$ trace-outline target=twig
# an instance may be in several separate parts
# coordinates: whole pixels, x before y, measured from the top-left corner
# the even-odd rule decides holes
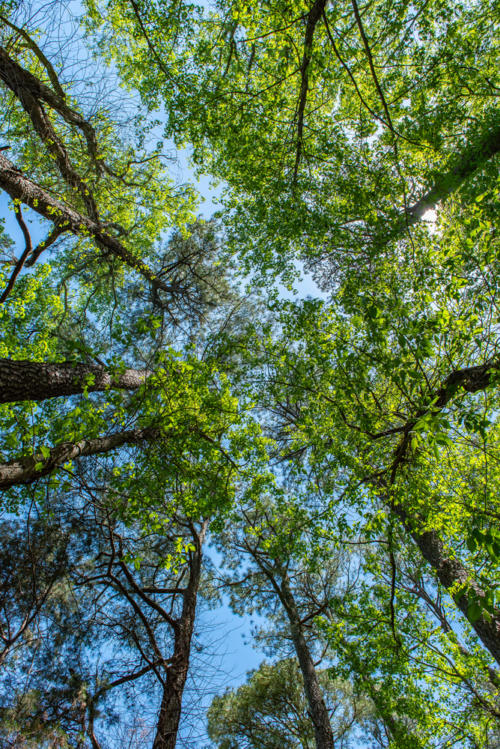
[[[23,267],[28,256],[32,251],[32,240],[22,214],[21,206],[16,203],[14,209],[17,221],[23,233],[25,241],[25,249],[21,255],[13,271],[6,287],[0,299],[0,303],[4,303],[8,297]]]

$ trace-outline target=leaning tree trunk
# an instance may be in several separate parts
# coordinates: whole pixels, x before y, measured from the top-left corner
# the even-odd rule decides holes
[[[0,358],[0,403],[24,401],[39,401],[51,398],[78,394],[84,391],[97,392],[110,388],[115,389],[136,389],[142,385],[150,373],[135,369],[128,369],[114,374],[103,366],[71,362],[47,363]]]
[[[485,597],[485,592],[471,573],[458,558],[448,555],[441,537],[436,530],[419,531],[412,511],[407,506],[389,501],[388,494],[396,480],[398,468],[407,462],[411,447],[411,438],[416,422],[424,415],[430,413],[436,414],[450,404],[457,392],[477,393],[484,390],[495,382],[494,378],[500,368],[500,359],[494,358],[479,365],[468,367],[453,371],[434,393],[434,398],[429,401],[430,405],[420,410],[402,429],[402,437],[396,448],[390,472],[392,477],[388,483],[379,479],[379,485],[385,495],[380,497],[391,509],[414,540],[426,561],[432,566],[439,581],[446,588],[461,611],[468,619],[469,609],[473,602],[481,603]],[[483,610],[478,618],[470,623],[484,646],[500,665],[500,610],[495,608],[487,613]],[[499,145],[500,135],[497,133],[495,142]]]
[[[191,553],[189,582],[185,591],[181,615],[175,631],[173,656],[169,665],[158,718],[156,734],[153,745],[153,749],[175,749],[182,710],[182,697],[188,673],[189,665],[191,642],[195,622],[196,606],[201,574],[202,548],[208,523],[205,521],[199,534],[195,533],[193,528],[193,538],[196,549]]]
[[[146,427],[133,429],[87,440],[83,439],[77,442],[64,442],[51,449],[47,447],[45,454],[41,452],[19,458],[0,465],[0,489],[18,485],[31,483],[44,476],[48,475],[65,463],[83,457],[105,453],[126,445],[139,443],[157,439],[163,434],[158,427]]]
[[[262,568],[270,579],[278,594],[289,620],[292,639],[303,678],[306,697],[308,704],[309,712],[314,728],[316,749],[334,749],[334,742],[329,713],[325,703],[312,657],[304,635],[303,625],[291,590],[287,573],[284,569],[279,569],[280,585],[267,568]]]
[[[166,283],[149,267],[116,237],[110,234],[103,224],[96,221],[58,199],[54,198],[52,194],[25,176],[13,163],[0,153],[0,187],[8,193],[13,200],[17,200],[27,205],[40,215],[47,219],[60,228],[63,232],[69,232],[77,236],[89,236],[93,238],[98,246],[107,253],[116,257],[143,276],[156,288],[168,293],[178,293],[178,287]]]
[[[485,596],[485,592],[458,558],[447,556],[442,540],[435,530],[420,532],[413,529],[407,512],[401,505],[395,505],[394,511],[409,532],[426,560],[433,568],[441,584],[449,591],[455,591],[451,594],[458,607],[467,618],[470,604],[476,599],[479,603]],[[496,608],[491,612],[487,613],[483,610],[480,616],[474,621],[470,622],[481,642],[500,666],[500,611]]]

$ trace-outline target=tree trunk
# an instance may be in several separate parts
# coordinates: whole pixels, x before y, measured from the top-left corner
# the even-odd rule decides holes
[[[0,46],[0,77],[19,100],[32,122],[34,128],[57,165],[62,176],[68,185],[78,191],[89,215],[95,221],[99,221],[97,207],[89,189],[72,165],[67,151],[54,129],[50,119],[47,115],[41,101],[43,90],[35,76],[22,68],[16,61],[12,60],[4,49]],[[57,98],[53,95],[53,99]]]
[[[398,517],[406,530],[411,535],[427,562],[433,567],[440,582],[449,591],[453,589],[452,598],[467,618],[469,608],[474,599],[483,600],[486,593],[477,583],[467,568],[456,558],[448,556],[438,533],[434,530],[419,532],[412,521],[412,514],[403,505],[391,503],[387,496],[381,497]],[[390,470],[391,478],[387,485],[382,479],[379,484],[385,493],[394,484],[399,466],[404,464],[411,449],[411,441],[412,431],[419,418],[430,412],[436,413],[446,407],[460,390],[470,393],[476,393],[486,389],[492,382],[492,376],[499,371],[499,359],[492,359],[480,365],[468,367],[452,372],[435,392],[430,406],[420,410],[401,430],[403,435],[396,448]],[[471,624],[482,643],[500,666],[500,611],[496,609],[487,616],[484,612]]]
[[[108,388],[119,389],[137,389],[151,373],[134,369],[127,369],[120,373],[111,374],[102,366],[70,362],[52,363],[44,363],[28,361],[17,361],[5,358],[0,358],[0,403],[23,401],[39,401],[51,398],[82,393],[85,388],[90,392],[102,391]]]
[[[427,562],[433,567],[440,582],[449,591],[454,588],[459,590],[451,595],[463,614],[467,617],[470,604],[476,599],[484,599],[485,593],[459,559],[448,556],[437,532],[432,530],[421,533],[411,528],[409,516],[403,506],[399,505],[394,507],[394,511],[414,540]],[[482,613],[477,620],[470,623],[480,640],[500,666],[500,611],[496,610],[488,615]]]
[[[156,734],[153,745],[153,749],[175,749],[179,724],[181,718],[183,693],[188,673],[189,665],[191,642],[195,621],[197,597],[201,576],[202,548],[208,524],[205,520],[198,535],[192,527],[195,551],[191,552],[189,582],[184,595],[182,611],[175,633],[173,655],[167,671],[167,677],[164,689],[158,718]]]
[[[15,485],[32,483],[38,479],[51,473],[59,466],[73,459],[107,452],[128,444],[134,444],[157,439],[161,436],[161,430],[156,427],[139,428],[116,433],[107,436],[76,442],[64,442],[49,450],[46,458],[41,452],[6,463],[0,464],[0,488],[7,488]]]
[[[288,576],[284,569],[279,568],[280,584],[276,582],[274,575],[264,566],[260,565],[274,586],[289,619],[292,639],[304,682],[304,687],[310,715],[314,728],[316,749],[334,749],[334,741],[329,714],[323,696],[312,657],[304,635],[303,627],[290,586]]]

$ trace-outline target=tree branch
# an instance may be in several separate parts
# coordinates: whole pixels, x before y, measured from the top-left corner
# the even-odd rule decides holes
[[[51,449],[47,448],[49,453],[46,458],[42,452],[0,464],[0,488],[8,488],[15,485],[29,484],[51,473],[66,462],[84,457],[108,452],[128,444],[138,444],[145,441],[152,441],[160,438],[162,431],[156,427],[139,428],[116,433],[107,436],[76,442],[64,442]]]
[[[53,197],[50,193],[28,178],[8,159],[0,152],[0,185],[12,198],[28,205],[40,215],[52,222],[62,231],[68,231],[77,236],[91,236],[100,248],[119,259],[137,272],[150,282],[154,288],[158,288],[169,294],[174,294],[178,292],[178,287],[164,283],[141,259],[136,257],[115,237],[109,234],[102,224],[82,214],[68,205]]]
[[[21,205],[15,204],[14,209],[17,221],[23,233],[25,241],[25,248],[18,261],[13,271],[5,289],[0,298],[0,303],[4,303],[7,299],[23,267],[28,256],[32,250],[32,242],[30,234],[22,215]]]

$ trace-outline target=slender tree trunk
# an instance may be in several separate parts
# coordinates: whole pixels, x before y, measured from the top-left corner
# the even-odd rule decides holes
[[[157,439],[161,436],[161,430],[156,427],[147,427],[128,430],[97,438],[75,442],[64,442],[49,450],[46,457],[41,452],[6,463],[0,464],[0,488],[7,488],[15,485],[32,483],[41,477],[48,475],[61,465],[71,460],[107,452],[128,444],[136,444]]]
[[[42,95],[44,91],[39,82],[32,74],[22,68],[17,62],[10,58],[5,49],[0,46],[0,77],[3,81],[17,97],[31,120],[34,128],[57,165],[62,176],[67,184],[78,191],[88,213],[94,221],[98,221],[98,211],[92,195],[90,191],[71,163],[68,153],[55,130],[41,102]],[[53,99],[57,98],[53,94]]]
[[[195,551],[191,552],[189,583],[184,594],[182,612],[175,632],[173,657],[167,671],[167,677],[163,693],[157,725],[157,730],[152,749],[175,749],[179,724],[181,718],[183,693],[188,673],[192,635],[194,629],[197,598],[201,576],[202,548],[209,521],[205,521],[199,534],[192,528]]]
[[[177,736],[182,710],[182,698],[188,671],[190,648],[190,638],[183,635],[175,638],[174,653],[171,666],[169,668],[162,698],[154,742],[153,749],[176,749]]]
[[[491,385],[493,376],[499,371],[499,359],[492,359],[480,365],[468,367],[452,372],[435,392],[430,406],[421,410],[401,428],[402,437],[395,450],[392,465],[390,469],[390,479],[386,484],[383,479],[378,482],[385,494],[382,498],[391,508],[415,542],[426,560],[433,568],[440,582],[451,594],[458,607],[467,618],[470,605],[476,599],[480,601],[485,598],[485,592],[476,581],[468,569],[456,558],[448,555],[439,534],[434,530],[420,532],[415,527],[411,511],[401,504],[392,504],[387,496],[387,491],[394,485],[399,467],[405,463],[411,450],[411,441],[412,431],[419,418],[430,412],[437,413],[448,405],[456,394],[462,390],[469,393],[475,393],[484,390]],[[500,612],[498,608],[487,615],[483,613],[471,624],[482,643],[500,666]]]
[[[112,374],[103,366],[69,362],[53,363],[44,363],[28,361],[17,361],[5,358],[0,358],[0,403],[14,402],[27,400],[38,401],[50,398],[82,393],[85,388],[90,392],[102,391],[108,388],[119,389],[137,389],[151,373],[134,369],[127,369],[120,373]]]
[[[334,742],[330,719],[321,689],[312,657],[304,635],[303,626],[289,582],[287,572],[279,563],[275,562],[277,574],[266,565],[255,551],[247,545],[247,550],[251,553],[256,562],[272,584],[285,610],[290,624],[291,636],[303,678],[306,697],[308,704],[310,717],[314,728],[316,749],[334,749]]]
[[[84,119],[79,112],[69,107],[66,101],[64,92],[60,85],[55,71],[47,59],[43,55],[43,62],[51,81],[53,88],[49,87],[28,71],[24,69],[8,56],[6,50],[2,49],[0,53],[0,77],[9,88],[18,95],[16,89],[21,85],[35,98],[44,102],[51,108],[59,113],[65,120],[69,124],[75,125],[84,133],[87,143],[89,154],[95,159],[97,155],[97,144],[95,131],[91,124]],[[18,28],[6,19],[2,17],[2,22],[7,24],[23,37],[32,49],[35,45],[33,41],[22,29]],[[36,46],[36,55],[41,59],[41,50]]]
[[[303,677],[306,696],[308,702],[310,715],[314,726],[316,747],[320,749],[333,749],[334,745],[333,734],[329,715],[319,683],[315,667],[305,638],[301,621],[289,583],[288,575],[284,569],[281,573],[281,599],[289,620],[292,639]]]

